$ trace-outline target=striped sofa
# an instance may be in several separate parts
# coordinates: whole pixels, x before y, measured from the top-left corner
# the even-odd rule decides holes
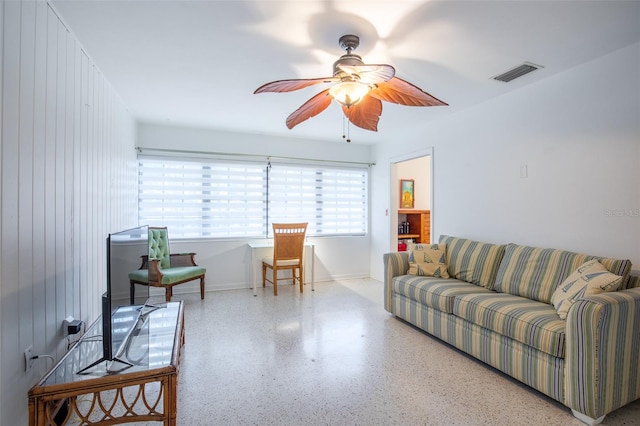
[[[604,258],[561,250],[531,247],[514,244],[498,245],[443,235],[438,244],[445,244],[446,264],[449,278],[409,275],[409,256],[407,252],[384,254],[384,304],[387,311],[522,382],[569,407],[577,418],[588,424],[600,424],[605,415],[640,397],[640,278],[630,275],[631,264],[629,260]],[[595,258],[611,272],[624,278],[618,291],[581,298],[570,307],[566,319],[561,319],[551,301],[554,290],[582,264]]]

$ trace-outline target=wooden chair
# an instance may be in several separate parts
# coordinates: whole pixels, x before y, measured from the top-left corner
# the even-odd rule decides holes
[[[266,285],[266,281],[272,283],[274,288],[274,296],[277,296],[278,271],[283,270],[291,270],[293,284],[299,282],[300,292],[303,292],[303,283],[304,279],[303,266],[303,252],[307,223],[301,223],[279,224],[272,224],[274,236],[274,246],[273,257],[262,259],[262,279],[263,289]],[[267,279],[267,269],[271,269],[273,282]]]
[[[196,265],[194,258],[195,253],[170,254],[167,227],[149,227],[149,256],[142,256],[142,264],[139,270],[129,273],[130,285],[130,295],[131,303],[134,303],[135,295],[135,285],[147,285],[157,287],[165,288],[165,298],[168,303],[171,299],[173,286],[199,279],[201,299],[204,299],[205,279],[206,268]]]

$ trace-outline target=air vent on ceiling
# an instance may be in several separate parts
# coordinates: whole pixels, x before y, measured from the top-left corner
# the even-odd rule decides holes
[[[525,63],[500,75],[493,77],[496,81],[509,82],[524,75],[543,67],[541,66],[530,63],[526,62]]]

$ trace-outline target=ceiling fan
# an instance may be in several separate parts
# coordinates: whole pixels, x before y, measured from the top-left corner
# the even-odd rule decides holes
[[[262,85],[253,94],[268,92],[290,92],[321,83],[333,83],[332,86],[315,95],[286,118],[286,125],[290,129],[325,110],[334,99],[341,104],[344,114],[352,124],[367,130],[376,131],[382,108],[382,101],[411,106],[446,106],[447,104],[412,84],[395,76],[395,69],[390,65],[383,64],[371,65],[364,64],[360,56],[351,52],[359,46],[359,37],[355,35],[343,35],[339,40],[340,47],[347,52],[333,64],[333,76],[322,78],[278,80]]]

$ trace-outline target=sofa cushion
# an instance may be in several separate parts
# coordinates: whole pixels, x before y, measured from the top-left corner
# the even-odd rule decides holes
[[[581,265],[590,259],[598,259],[607,270],[626,279],[631,267],[631,262],[627,260],[604,258],[557,249],[549,249],[532,247],[513,244],[508,244],[498,271],[494,288],[498,292],[521,296],[546,303],[550,303],[554,291],[563,281]]]
[[[409,255],[408,259],[409,265],[408,275],[431,276],[439,278],[449,278],[446,262],[445,244],[411,244],[408,251]]]
[[[552,296],[552,303],[561,319],[565,319],[570,308],[578,299],[592,295],[599,294],[605,292],[617,290],[622,282],[622,277],[609,272],[597,259],[592,259],[582,265],[568,277],[561,284],[555,291]]]
[[[521,297],[508,294],[492,292],[488,294],[469,294],[456,296],[454,301],[453,314],[480,326],[493,331],[556,357],[565,358],[565,322],[559,318],[553,306]]]
[[[489,293],[490,291],[481,287],[460,280],[408,275],[393,277],[393,292],[409,298],[429,307],[449,314],[453,312],[453,305],[455,296],[463,294],[477,293]]]
[[[504,253],[504,246],[493,244],[480,242],[467,239],[442,235],[439,240],[440,243],[446,244],[446,261],[448,268],[449,275],[454,278],[492,289],[500,262]]]

